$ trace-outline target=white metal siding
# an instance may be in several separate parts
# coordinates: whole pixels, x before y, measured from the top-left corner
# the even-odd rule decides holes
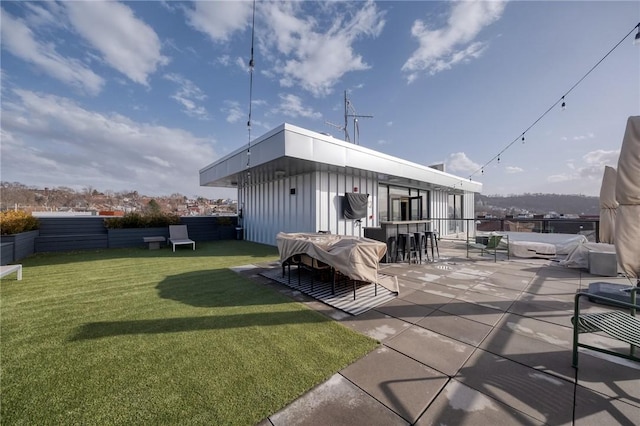
[[[448,193],[443,191],[431,191],[431,217],[434,218],[431,228],[437,230],[440,234],[442,236],[448,235],[449,231],[448,221],[438,219],[444,219],[448,218]],[[470,192],[465,192],[463,195],[463,211],[462,209],[463,219],[470,219],[475,217],[474,193]],[[465,232],[469,221],[463,221],[461,232]]]
[[[475,194],[471,192],[465,192],[463,198],[463,219],[475,219]],[[475,229],[475,221],[464,220],[464,231],[467,232],[467,227],[471,227],[471,230]]]
[[[376,179],[360,176],[346,175],[342,173],[332,172],[316,172],[317,190],[316,196],[318,209],[316,217],[317,230],[329,230],[332,234],[344,235],[363,236],[362,227],[375,226],[376,220],[373,206],[377,206],[377,191],[378,185]],[[358,193],[369,194],[367,216],[362,219],[358,227],[356,220],[348,220],[343,217],[342,206],[342,198],[346,192],[355,192],[356,187]]]
[[[243,210],[243,218],[241,222],[246,240],[272,245],[276,244],[275,238],[278,232],[315,232],[321,230],[329,230],[332,234],[363,236],[362,227],[376,226],[377,222],[374,213],[377,202],[378,183],[372,178],[346,175],[335,172],[314,172],[306,174],[283,178],[268,182],[252,185],[239,190],[239,205]],[[360,193],[370,194],[366,218],[361,219],[361,227],[357,226],[356,221],[344,219],[342,213],[342,198],[346,192],[353,192],[356,187]],[[292,188],[296,190],[296,195],[289,195]]]
[[[431,229],[438,231],[441,236],[446,235],[448,231],[447,222],[439,219],[447,218],[448,212],[448,193],[441,191],[433,190],[431,193],[431,219],[432,217]]]
[[[239,191],[239,204],[243,209],[243,218],[244,236],[246,240],[272,245],[276,244],[276,236],[278,232],[315,232],[315,217],[316,207],[314,178],[313,174],[305,174],[248,186]],[[293,187],[296,191],[295,196],[289,193]]]

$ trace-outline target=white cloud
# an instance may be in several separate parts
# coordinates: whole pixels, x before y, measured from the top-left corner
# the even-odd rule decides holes
[[[302,117],[316,119],[321,118],[322,114],[313,110],[312,108],[303,106],[301,97],[291,94],[278,94],[281,101],[280,106],[273,111],[284,114],[285,116],[292,117]]]
[[[101,91],[105,81],[79,60],[64,57],[56,51],[56,46],[50,42],[46,42],[37,39],[35,34],[22,20],[16,19],[3,9],[1,14],[0,36],[2,40],[2,47],[10,52],[15,56],[34,65],[52,77],[64,83],[77,88],[90,95],[96,95]],[[44,22],[42,17],[35,22]]]
[[[604,166],[609,166],[616,167],[620,151],[616,150],[607,151],[605,150],[594,150],[583,155],[581,165],[576,165],[574,160],[570,160],[566,165],[568,170],[562,173],[548,176],[547,179],[548,182],[559,182],[579,180],[591,180],[600,181],[604,172]]]
[[[318,18],[311,16],[302,10],[302,3],[290,2],[270,2],[262,4],[263,20],[269,24],[266,35],[259,35],[263,52],[276,51],[280,54],[279,58],[271,57],[275,64],[274,73],[279,76],[279,82],[284,87],[292,87],[298,85],[316,96],[323,96],[331,93],[333,86],[348,72],[364,70],[369,68],[361,56],[354,52],[353,45],[358,38],[365,37],[376,37],[380,34],[385,23],[382,13],[373,1],[351,5],[344,3],[324,4],[325,13],[335,7],[347,9],[333,15],[327,29],[323,28]],[[304,13],[305,17],[297,17]]]
[[[226,106],[221,110],[227,114],[226,121],[230,123],[234,123],[241,119],[245,114],[241,108],[239,102],[228,100],[224,102]]]
[[[476,171],[480,168],[480,165],[474,162],[463,152],[459,152],[451,154],[446,162],[446,170],[449,170],[453,172],[459,172],[472,173]]]
[[[156,71],[157,67],[168,63],[168,58],[161,54],[161,44],[159,38],[152,28],[142,21],[136,18],[130,8],[123,4],[115,2],[87,1],[71,1],[63,3],[67,9],[70,22],[78,33],[100,52],[105,62],[110,66],[128,77],[132,81],[147,86],[148,76]]]
[[[580,141],[584,140],[591,139],[595,138],[595,135],[592,133],[588,133],[585,135],[577,135],[572,137],[572,140],[575,141]],[[565,138],[562,140],[566,140],[569,138]]]
[[[211,140],[197,137],[184,130],[135,121],[118,113],[106,114],[85,109],[74,101],[67,98],[16,89],[12,95],[13,99],[3,101],[2,128],[2,168],[3,178],[45,186],[57,185],[74,186],[79,183],[101,188],[119,190],[134,187],[142,193],[155,194],[169,194],[173,192],[184,192],[186,188],[192,188],[195,192],[199,186],[198,170],[216,157]]]
[[[204,101],[207,97],[193,82],[178,74],[172,73],[164,75],[164,78],[179,85],[178,91],[170,97],[177,101],[183,108],[183,112],[189,116],[208,121],[209,117],[207,110],[202,106],[198,105],[198,102]]]
[[[588,153],[583,156],[585,166],[578,169],[580,179],[581,178],[585,178],[601,180],[606,164],[616,168],[620,151],[616,150],[607,151],[603,150],[596,150]]]
[[[521,173],[525,170],[521,168],[516,166],[506,166],[505,168],[505,172],[509,174]]]
[[[547,177],[547,181],[551,183],[555,183],[568,181],[576,179],[574,175],[565,173],[560,173],[562,174],[551,175]]]
[[[407,75],[408,82],[414,81],[423,70],[432,75],[451,68],[458,63],[465,62],[479,57],[487,47],[487,42],[473,41],[483,28],[500,19],[506,4],[504,1],[477,1],[462,1],[452,3],[451,13],[445,27],[436,29],[429,28],[428,24],[421,20],[414,21],[411,31],[413,37],[419,41],[419,47],[404,64],[402,69]]]
[[[193,9],[189,8],[184,8],[188,24],[197,30],[206,34],[215,42],[224,42],[228,40],[232,33],[243,30],[249,26],[252,13],[252,3],[247,1],[195,1]]]

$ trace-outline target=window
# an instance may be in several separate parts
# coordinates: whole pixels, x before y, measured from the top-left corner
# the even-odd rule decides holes
[[[380,221],[398,221],[427,219],[430,217],[429,202],[430,192],[413,188],[397,187],[380,184],[378,194],[378,216]]]

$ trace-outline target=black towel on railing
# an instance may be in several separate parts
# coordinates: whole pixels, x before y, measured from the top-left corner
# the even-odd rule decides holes
[[[367,214],[367,210],[368,198],[369,194],[353,193],[345,193],[343,205],[343,214],[346,219],[358,219],[365,218]]]

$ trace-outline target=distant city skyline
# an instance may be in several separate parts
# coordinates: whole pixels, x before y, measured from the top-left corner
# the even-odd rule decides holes
[[[198,170],[248,143],[249,63],[253,29],[254,69],[251,138],[256,138],[284,122],[343,138],[343,132],[325,122],[343,123],[343,93],[345,89],[357,113],[374,117],[359,120],[359,145],[424,165],[444,163],[447,172],[476,180],[484,184],[483,195],[541,193],[598,195],[605,165],[616,166],[627,116],[640,114],[640,46],[633,46],[634,31],[607,58],[564,99],[566,110],[558,104],[520,139],[522,134],[640,21],[640,3],[631,1],[531,2],[527,1],[399,2],[255,2],[255,27],[251,27],[253,1],[148,2],[1,2],[1,180],[43,187],[97,188],[100,192],[134,190],[154,197],[178,192],[189,197],[235,198],[235,191],[200,187]]]

